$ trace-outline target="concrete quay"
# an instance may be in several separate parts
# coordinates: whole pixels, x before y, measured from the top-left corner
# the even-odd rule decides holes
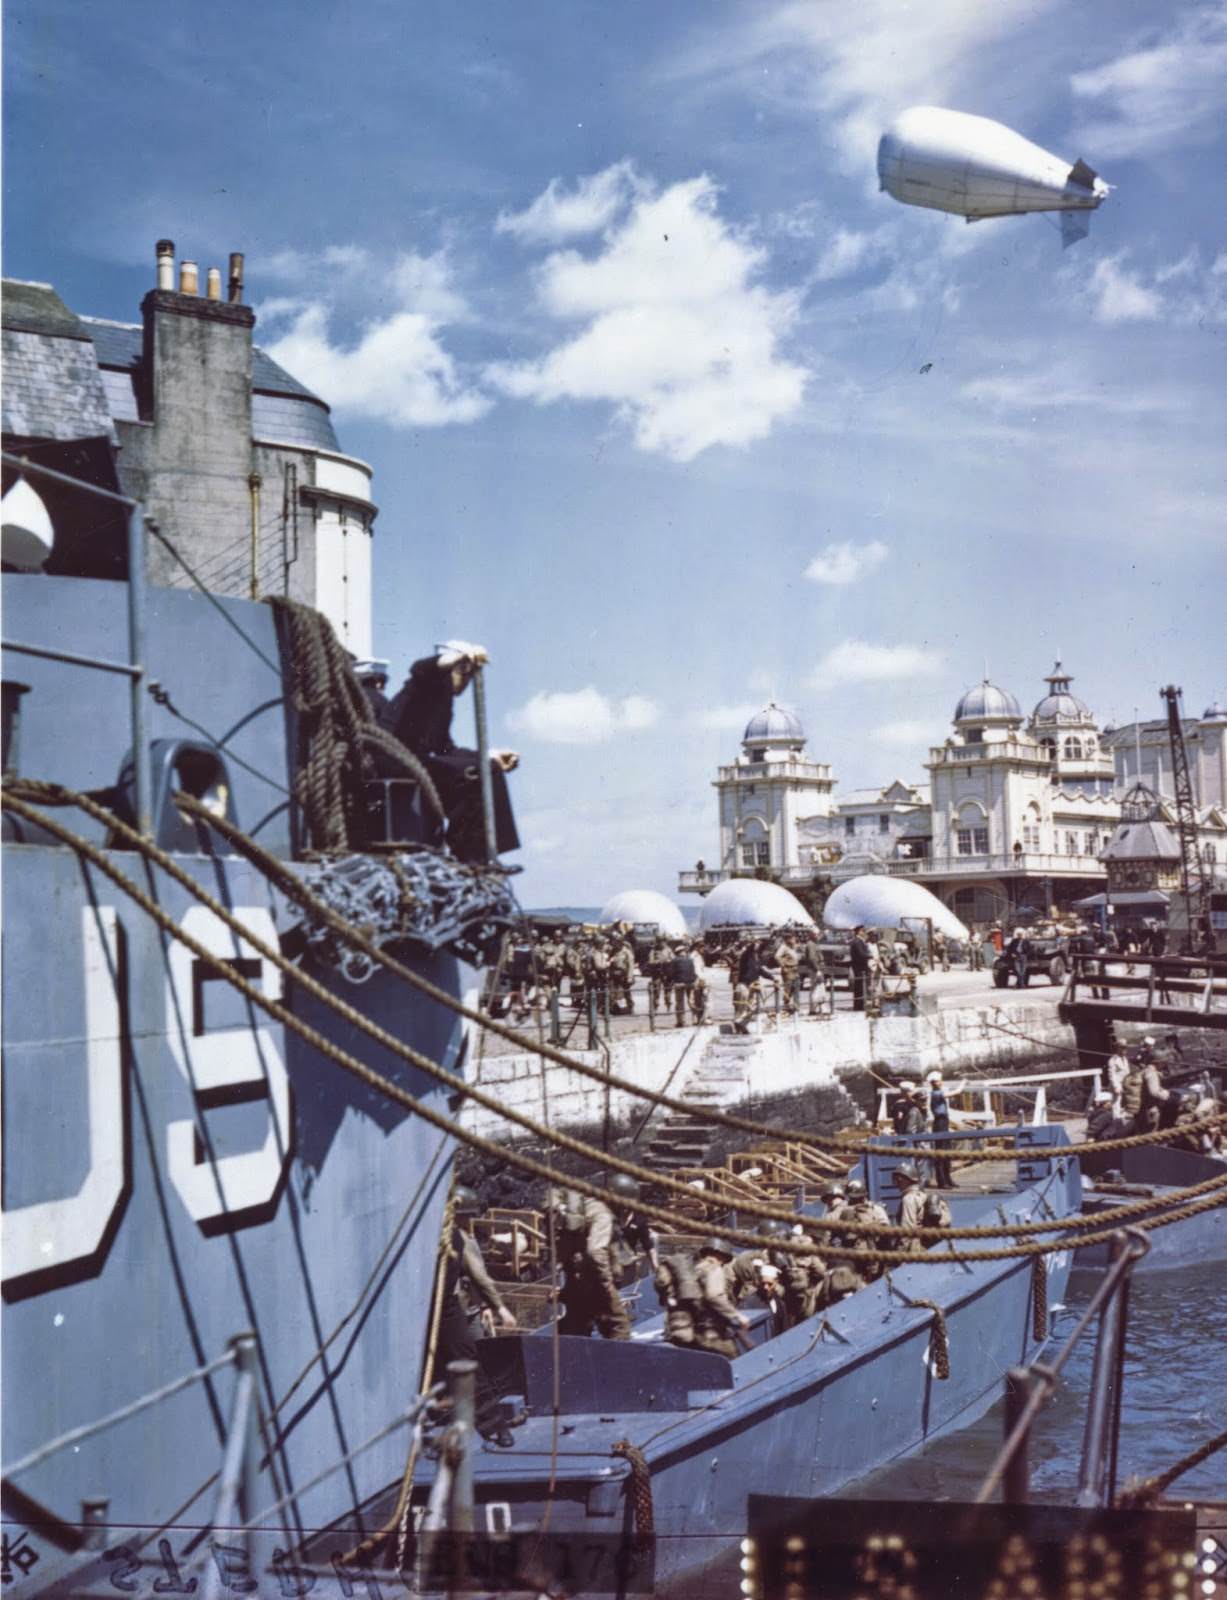
[[[671,1016],[658,1016],[656,1032],[648,1026],[646,984],[636,983],[634,1016],[612,1018],[605,1047],[589,1050],[586,1018],[578,1023],[565,1050],[585,1061],[649,1090],[667,1092],[696,1106],[711,1105],[757,1117],[786,1115],[793,1101],[799,1114],[814,1091],[838,1090],[873,1071],[917,1075],[939,1066],[947,1075],[1004,1064],[1019,1067],[1073,1048],[1072,1031],[1057,1018],[1061,987],[1039,984],[1022,992],[995,989],[985,973],[959,972],[928,974],[919,981],[919,1015],[872,1017],[852,1011],[849,995],[839,993],[834,1016],[787,1018],[768,1010],[745,1036],[731,1034],[731,988],[723,968],[709,973],[709,1022],[677,1028]],[[590,1079],[474,1027],[469,1046],[465,1077],[506,1105],[554,1128],[614,1130],[617,1137],[635,1136],[651,1107],[628,1091]],[[505,1140],[508,1126],[497,1114],[469,1102],[460,1113],[462,1122],[474,1132]],[[852,1121],[856,1109],[843,1093],[822,1095],[824,1106],[843,1101]],[[529,1019],[520,1030],[535,1037],[537,1019]],[[574,1013],[563,1003],[563,1031]],[[658,1110],[652,1116],[653,1128],[666,1114]]]

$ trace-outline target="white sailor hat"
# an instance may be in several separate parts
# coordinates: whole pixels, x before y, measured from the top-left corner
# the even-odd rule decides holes
[[[475,666],[481,666],[489,661],[489,654],[482,645],[462,640],[448,640],[436,646],[436,655],[440,666],[446,669],[458,664],[462,661],[469,661]]]
[[[381,677],[386,680],[389,675],[390,664],[388,660],[377,658],[355,659],[352,669],[356,677],[361,681]]]

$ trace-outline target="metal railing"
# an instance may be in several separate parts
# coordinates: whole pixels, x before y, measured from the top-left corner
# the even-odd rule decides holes
[[[145,696],[147,675],[145,663],[146,633],[145,621],[146,591],[145,515],[137,501],[4,451],[0,456],[4,465],[21,473],[73,488],[125,509],[127,516],[127,542],[128,572],[127,595],[129,662],[120,663],[70,652],[53,650],[25,642],[4,640],[3,650],[82,667],[126,675],[129,679],[130,712],[136,828],[148,837],[152,823],[152,785],[149,741],[147,737]]]
[[[950,855],[917,857],[890,861],[885,864],[887,873],[894,876],[950,876],[1011,873],[1035,873],[1053,875],[1064,873],[1101,878],[1106,877],[1106,870],[1098,856],[1083,854],[1041,853],[1024,851],[977,855]]]
[[[1122,952],[1074,953],[1062,1005],[1105,1005],[1124,1020],[1172,1021],[1174,1012],[1188,1013],[1188,1022],[1204,1019],[1205,1025],[1221,1027],[1227,1018],[1227,954],[1189,957]]]
[[[1135,1266],[1151,1247],[1145,1234],[1136,1228],[1113,1234],[1111,1262],[1103,1280],[1062,1347],[1050,1363],[1033,1362],[1030,1367],[1012,1368],[1006,1377],[1005,1439],[1002,1447],[976,1495],[975,1504],[988,1503],[1000,1484],[1004,1501],[1024,1505],[1029,1499],[1028,1444],[1037,1415],[1054,1389],[1061,1371],[1098,1312],[1099,1322],[1078,1479],[1077,1503],[1083,1507],[1111,1506],[1114,1502],[1129,1283]]]

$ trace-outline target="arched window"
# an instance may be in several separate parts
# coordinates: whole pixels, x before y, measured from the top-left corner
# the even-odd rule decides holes
[[[1078,737],[1068,736],[1064,741],[1063,751],[1065,760],[1081,760],[1083,755],[1082,741]]]
[[[987,855],[989,851],[989,837],[988,818],[982,807],[975,803],[964,802],[955,820],[955,843],[957,856]]]
[[[1021,841],[1025,852],[1038,853],[1041,848],[1040,825],[1040,810],[1032,801],[1024,811],[1021,834]]]
[[[1050,759],[1055,760],[1057,752],[1056,741],[1051,738],[1046,738],[1041,741],[1041,748],[1045,755]]]

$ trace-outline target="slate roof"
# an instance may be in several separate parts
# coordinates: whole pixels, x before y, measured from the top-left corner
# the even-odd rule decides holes
[[[66,441],[104,437],[114,442],[115,436],[110,410],[88,331],[49,285],[5,279],[2,310],[4,380],[2,417],[3,433],[12,438]]]

